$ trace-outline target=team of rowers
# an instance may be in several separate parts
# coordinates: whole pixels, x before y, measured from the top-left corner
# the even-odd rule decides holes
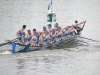
[[[76,23],[71,26],[67,26],[64,28],[61,27],[61,25],[60,27],[58,23],[55,23],[54,28],[53,28],[51,24],[48,24],[47,28],[46,26],[43,27],[43,31],[39,32],[35,29],[33,29],[32,33],[31,30],[27,30],[27,34],[23,31],[26,29],[26,25],[22,25],[24,26],[19,30],[17,31],[16,36],[18,37],[18,41],[22,44],[33,46],[36,46],[40,44],[46,43],[52,41],[58,41],[62,39],[64,35],[65,36],[68,38],[70,38],[70,34],[71,36],[77,34],[78,29],[79,30],[81,30],[83,29],[79,26],[82,24],[86,22],[87,21],[85,21],[78,23],[77,19],[75,22]]]

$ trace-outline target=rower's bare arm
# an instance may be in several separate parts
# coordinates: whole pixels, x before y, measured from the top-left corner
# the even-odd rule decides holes
[[[28,40],[29,37],[27,33],[26,37]]]
[[[22,31],[18,30],[16,34],[17,38],[18,36],[18,34]]]
[[[56,32],[55,31],[54,36],[56,36]]]
[[[85,21],[87,20],[84,21],[77,24],[80,25],[87,22]]]
[[[63,29],[65,28],[61,28],[61,31],[65,30]]]
[[[41,35],[39,38],[39,41],[41,41]]]
[[[50,33],[50,29],[48,29],[49,34]]]

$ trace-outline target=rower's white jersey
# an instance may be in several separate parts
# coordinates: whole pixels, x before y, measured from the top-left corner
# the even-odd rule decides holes
[[[82,28],[82,25],[80,24],[76,26],[80,27],[78,28]]]

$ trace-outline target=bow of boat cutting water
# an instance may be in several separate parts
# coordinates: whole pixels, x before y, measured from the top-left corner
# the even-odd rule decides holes
[[[73,24],[76,19],[79,21],[87,20],[87,21],[80,37],[79,37],[73,41],[71,41],[68,43],[64,43],[60,45],[58,45],[55,49],[55,47],[48,49],[44,49],[37,51],[29,51],[31,52],[13,54],[11,53],[11,49],[9,45],[7,45],[0,47],[0,74],[5,75],[52,75],[74,75],[99,75],[100,73],[100,42],[96,42],[99,41],[100,41],[100,32],[99,34],[100,28],[100,13],[99,15],[100,9],[99,10],[100,5],[100,1],[98,0],[82,0],[84,1],[76,0],[67,0],[69,1],[63,0],[54,0],[53,3],[53,11],[55,11],[57,15],[57,22],[64,27],[67,25],[69,25]],[[7,40],[12,39],[16,37],[15,34],[18,29],[24,24],[28,25],[26,30],[35,28],[38,30],[42,30],[42,26],[46,25],[47,20],[47,16],[46,11],[47,10],[46,6],[48,5],[48,1],[44,0],[40,1],[41,0],[33,0],[35,1],[29,0],[20,1],[4,0],[0,0],[0,43],[5,42],[5,40]],[[93,39],[98,41],[95,41],[87,39],[85,38],[88,38]],[[80,38],[82,37],[86,37],[84,38]]]

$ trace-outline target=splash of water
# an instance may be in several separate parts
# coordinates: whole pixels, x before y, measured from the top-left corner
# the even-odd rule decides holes
[[[4,55],[5,54],[12,54],[11,51],[4,51],[1,53],[0,54]]]

